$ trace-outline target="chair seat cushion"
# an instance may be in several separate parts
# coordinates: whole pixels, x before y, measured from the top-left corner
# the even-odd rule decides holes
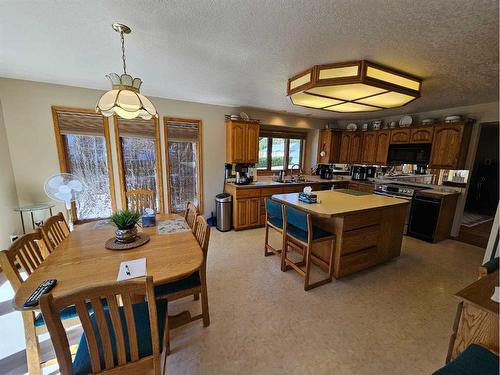
[[[445,366],[434,373],[434,375],[498,375],[499,357],[480,345],[472,344],[456,358]]]
[[[283,227],[283,222],[282,218],[276,217],[269,217],[268,220],[269,223],[278,228],[282,229]]]
[[[287,234],[291,236],[304,242],[308,242],[308,232],[289,224],[287,226]],[[313,240],[315,240],[330,236],[333,236],[333,234],[313,225],[313,235],[312,233]]]
[[[487,273],[489,274],[499,269],[499,257],[497,257],[485,263],[483,266],[484,267],[487,269]]]
[[[76,311],[76,307],[74,306],[70,306],[62,310],[60,314],[61,320],[65,320],[77,317],[78,315]],[[35,327],[45,326],[45,322],[43,318],[43,315],[40,313],[35,319],[34,323]]]
[[[148,305],[147,303],[132,304],[136,329],[139,359],[153,354]],[[73,364],[74,375],[87,374],[91,373],[91,363],[85,334],[83,334],[78,347]],[[163,337],[165,326],[167,310],[167,300],[156,300],[157,312],[157,319],[160,344],[160,352],[163,348]],[[109,308],[105,306],[104,310],[109,330],[112,349],[115,366],[118,364],[118,360],[116,340],[110,315]],[[119,307],[119,312],[122,324],[127,362],[131,361],[130,352],[129,337],[123,307]],[[105,364],[103,348],[101,338],[97,329],[97,322],[93,313],[89,315],[96,334],[97,345],[99,349],[101,368],[105,370]]]
[[[191,275],[185,278],[176,281],[155,286],[154,291],[157,297],[175,293],[182,291],[187,290],[201,286],[201,282],[200,279],[199,274],[200,273],[196,272]]]

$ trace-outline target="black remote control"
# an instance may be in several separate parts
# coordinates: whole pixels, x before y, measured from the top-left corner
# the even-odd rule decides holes
[[[57,283],[57,279],[48,279],[41,283],[29,297],[25,302],[23,306],[27,308],[32,307],[38,305],[40,296],[48,292],[55,287]]]

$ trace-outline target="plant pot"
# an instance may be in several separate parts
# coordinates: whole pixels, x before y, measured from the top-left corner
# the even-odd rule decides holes
[[[115,236],[117,242],[122,243],[130,243],[134,241],[136,239],[137,235],[137,228],[135,225],[133,228],[127,229],[116,229]]]

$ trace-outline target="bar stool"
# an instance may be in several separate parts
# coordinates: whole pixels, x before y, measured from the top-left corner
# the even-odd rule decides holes
[[[283,250],[281,254],[281,268],[284,272],[292,268],[304,277],[304,290],[306,291],[332,281],[335,235],[320,228],[313,225],[311,215],[297,209],[284,205],[283,208],[284,237]],[[312,254],[312,245],[323,241],[330,241],[330,254],[329,261],[326,265],[328,266],[328,277],[319,281],[312,283],[309,282],[310,276],[311,260],[314,256]],[[301,261],[295,262],[287,257],[289,247],[302,252],[303,257]]]
[[[276,230],[282,237],[282,248],[283,248],[284,239],[283,232],[283,219],[282,204],[278,203],[274,201],[267,197],[265,203],[266,210],[265,233],[265,249],[264,256],[277,255],[282,252],[282,249],[278,249],[275,248],[270,245],[268,240],[269,236],[269,228]]]

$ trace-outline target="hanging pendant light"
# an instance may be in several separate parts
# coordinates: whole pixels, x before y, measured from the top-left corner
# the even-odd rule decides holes
[[[155,108],[151,101],[140,93],[140,87],[143,81],[139,78],[134,78],[126,73],[126,62],[124,42],[124,34],[128,34],[132,31],[128,26],[115,22],[112,26],[115,31],[120,33],[122,50],[123,72],[121,76],[115,73],[111,73],[106,76],[110,81],[112,85],[112,89],[101,96],[96,106],[96,112],[108,117],[110,117],[116,114],[120,117],[127,119],[132,119],[138,117],[147,120],[158,116]]]

